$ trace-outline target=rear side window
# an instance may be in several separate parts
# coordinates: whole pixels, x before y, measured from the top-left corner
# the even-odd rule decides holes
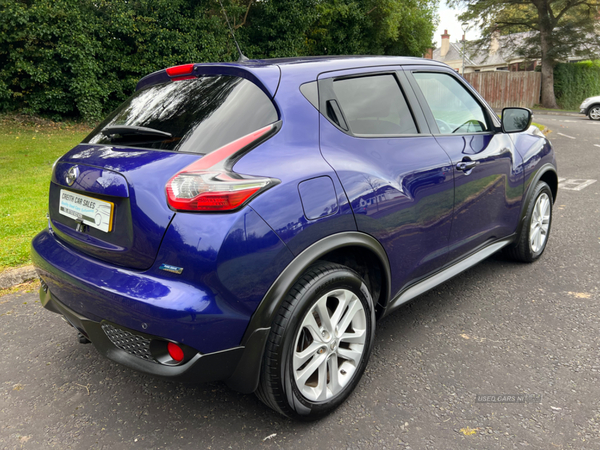
[[[209,153],[243,136],[259,129],[278,120],[278,114],[271,100],[260,88],[250,81],[243,78],[231,76],[209,76],[198,78],[155,85],[135,93],[118,108],[82,142],[93,144],[120,145],[204,154]],[[110,128],[119,132],[107,133]]]
[[[407,103],[394,76],[390,74],[381,75],[334,80],[333,87],[335,94],[352,133],[358,135],[391,135],[416,134],[418,131]]]

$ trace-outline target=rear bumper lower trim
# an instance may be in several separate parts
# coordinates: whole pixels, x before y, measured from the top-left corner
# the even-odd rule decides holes
[[[132,369],[148,374],[172,380],[192,382],[206,382],[222,380],[233,378],[245,352],[246,347],[238,347],[207,354],[197,354],[184,364],[176,366],[159,364],[139,358],[115,346],[102,329],[100,322],[91,320],[75,312],[63,304],[48,291],[41,287],[40,292],[40,297],[42,304],[46,309],[64,316],[71,325],[87,336],[99,353],[109,359]],[[243,382],[240,382],[239,390],[247,390]]]

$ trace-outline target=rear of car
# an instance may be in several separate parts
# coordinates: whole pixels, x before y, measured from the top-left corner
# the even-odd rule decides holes
[[[244,347],[241,342],[252,314],[268,287],[293,256],[263,219],[247,205],[251,200],[280,183],[279,179],[259,173],[237,173],[232,167],[242,156],[276,135],[281,127],[280,114],[269,89],[272,72],[263,77],[264,84],[254,73],[188,64],[152,74],[142,81],[137,92],[117,109],[80,144],[56,161],[50,185],[48,227],[32,241],[32,257],[42,281],[42,300],[45,307],[62,315],[105,356],[135,369],[172,378],[191,379],[197,381],[229,378],[238,366]],[[254,290],[231,279],[240,276],[252,278]]]

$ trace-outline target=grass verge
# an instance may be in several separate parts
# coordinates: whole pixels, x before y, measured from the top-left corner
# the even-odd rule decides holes
[[[546,128],[545,126],[534,122],[532,122],[532,125],[536,127],[542,131]]]
[[[537,110],[553,112],[557,112],[574,113],[579,113],[579,110],[567,109],[561,109],[547,108],[543,107],[540,105],[535,105],[530,109],[535,110]]]
[[[17,116],[0,116],[0,178],[3,184],[0,193],[0,272],[10,267],[15,267],[29,263],[30,242],[35,235],[46,226],[46,214],[48,207],[48,192],[52,165],[56,159],[69,150],[84,138],[91,130],[89,126],[73,123],[55,123],[50,121]]]

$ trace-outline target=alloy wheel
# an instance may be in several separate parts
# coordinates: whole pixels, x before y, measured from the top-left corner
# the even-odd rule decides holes
[[[529,239],[531,250],[535,253],[539,252],[543,248],[547,238],[549,229],[551,209],[550,204],[550,198],[546,193],[542,193],[537,199],[533,210],[530,228]]]
[[[296,385],[304,397],[312,401],[325,401],[337,396],[351,380],[362,359],[367,339],[367,317],[361,301],[353,292],[345,289],[337,289],[322,296],[307,312],[296,335],[293,358],[293,372]]]

